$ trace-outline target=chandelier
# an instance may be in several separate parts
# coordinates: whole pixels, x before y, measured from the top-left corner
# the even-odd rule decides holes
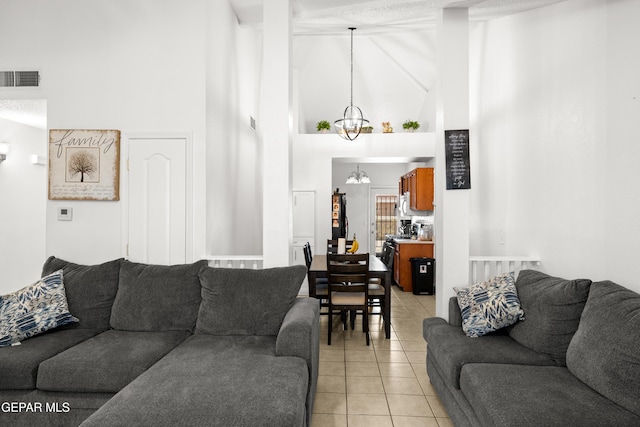
[[[356,28],[350,26],[351,36],[351,58],[350,81],[351,87],[350,104],[344,109],[343,118],[336,120],[334,124],[336,131],[341,137],[352,141],[356,139],[360,134],[363,126],[367,126],[370,122],[364,118],[360,108],[353,105],[353,32]]]
[[[359,164],[357,167],[357,171],[353,171],[348,177],[346,181],[346,184],[359,184],[370,183],[370,180],[366,172],[364,171],[361,172],[359,169]]]

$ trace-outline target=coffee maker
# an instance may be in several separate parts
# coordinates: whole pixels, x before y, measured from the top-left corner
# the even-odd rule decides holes
[[[410,238],[412,234],[412,226],[411,221],[412,220],[409,219],[405,220],[400,220],[400,225],[398,229],[399,236],[400,235],[404,237],[409,238]]]

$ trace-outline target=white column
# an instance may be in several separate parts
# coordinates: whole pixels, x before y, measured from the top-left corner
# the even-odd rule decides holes
[[[289,264],[289,245],[292,233],[291,216],[291,173],[292,121],[291,117],[292,95],[292,9],[290,0],[270,0],[263,3],[263,70],[260,123],[262,128],[264,169],[263,194],[263,245],[264,267],[284,266]]]
[[[454,295],[453,286],[467,286],[469,270],[469,195],[469,190],[446,190],[444,130],[469,129],[469,34],[468,9],[464,8],[442,9],[437,28],[438,40],[438,57],[437,72],[438,76],[436,134],[436,186],[436,281],[437,285],[436,302],[436,316],[448,318],[448,299]]]

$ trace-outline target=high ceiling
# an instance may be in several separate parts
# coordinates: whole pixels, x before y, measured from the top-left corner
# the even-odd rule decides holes
[[[319,34],[344,33],[345,28],[355,26],[361,32],[383,32],[431,28],[435,26],[439,10],[446,8],[464,7],[469,8],[469,17],[472,22],[489,20],[558,3],[565,0],[292,0],[293,14],[294,34]],[[229,0],[241,26],[261,26],[263,0]]]
[[[475,22],[493,19],[558,3],[566,0],[292,0],[294,30],[294,34],[322,35],[327,34],[345,34],[345,29],[352,26],[357,27],[359,33],[375,33],[424,29],[435,27],[439,9],[447,7],[468,7],[470,21]],[[0,117],[41,128],[46,127],[46,102],[41,100],[29,101],[0,101]],[[229,0],[241,26],[260,28],[262,24],[263,0]]]

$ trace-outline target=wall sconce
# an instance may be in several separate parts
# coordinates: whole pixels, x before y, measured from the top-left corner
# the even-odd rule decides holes
[[[6,157],[10,150],[10,144],[6,142],[0,142],[0,162],[6,160]]]

